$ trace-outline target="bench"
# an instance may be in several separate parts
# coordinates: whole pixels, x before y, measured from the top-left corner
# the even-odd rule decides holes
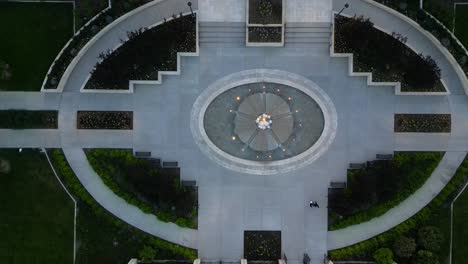
[[[145,158],[146,156],[146,158],[151,157],[151,152],[145,151],[136,151],[135,153],[135,157]]]
[[[349,166],[350,169],[361,169],[366,168],[366,163],[350,163]]]
[[[181,183],[182,186],[191,187],[195,187],[196,185],[196,181],[192,180],[182,180]]]
[[[333,189],[342,189],[346,188],[346,183],[344,182],[333,182],[333,180],[330,184],[330,188]]]
[[[393,154],[376,154],[376,159],[381,160],[392,160],[393,158]]]
[[[178,162],[176,161],[164,161],[162,164],[163,167],[169,167],[173,168],[178,167]]]

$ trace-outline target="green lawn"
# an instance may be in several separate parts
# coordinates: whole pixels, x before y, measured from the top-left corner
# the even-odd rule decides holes
[[[428,224],[429,225],[437,227],[440,229],[444,236],[444,240],[442,244],[439,252],[437,252],[438,256],[439,256],[440,264],[449,264],[450,239],[450,207],[449,203],[448,203],[441,206],[438,212],[433,216]],[[452,263],[457,264],[457,262]]]
[[[468,4],[466,5],[457,5],[456,12],[456,20],[455,33],[458,38],[464,45],[468,50],[468,18],[467,20],[468,14]]]
[[[453,253],[452,251],[453,264],[464,264],[468,258],[468,244],[466,243],[466,239],[468,236],[468,230],[467,226],[468,220],[468,190],[465,190],[462,195],[460,195],[458,199],[454,204],[454,222],[453,231],[454,229],[453,238]]]
[[[0,80],[0,90],[39,91],[44,78],[51,64],[58,53],[73,34],[73,12],[72,5],[68,3],[61,4],[55,3],[18,3],[0,2],[0,61],[3,61],[11,66],[12,76],[10,80]]]
[[[18,264],[31,263],[39,264],[58,263],[65,264],[73,262],[73,228],[74,206],[72,201],[66,194],[53,174],[43,154],[32,150],[23,150],[22,154],[15,150],[9,150],[1,149],[0,154],[0,159],[9,162],[10,172],[0,172],[0,263]],[[3,170],[5,166],[0,166]]]

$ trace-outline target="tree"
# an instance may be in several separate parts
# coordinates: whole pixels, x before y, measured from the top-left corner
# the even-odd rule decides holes
[[[436,255],[429,251],[421,250],[417,252],[412,262],[412,264],[439,264],[439,261]]]
[[[412,256],[416,250],[416,243],[414,239],[403,236],[396,240],[393,246],[393,250],[395,254],[399,257],[406,258],[408,258]]]
[[[393,264],[393,255],[392,251],[388,248],[383,248],[379,249],[374,253],[373,257],[376,263],[377,264]]]
[[[145,245],[139,252],[138,255],[140,260],[145,261],[151,261],[155,259],[157,254],[157,252],[154,248]]]
[[[426,226],[418,230],[418,244],[425,249],[431,251],[435,252],[439,250],[442,243],[444,239],[443,235],[439,229],[435,227],[431,226]]]

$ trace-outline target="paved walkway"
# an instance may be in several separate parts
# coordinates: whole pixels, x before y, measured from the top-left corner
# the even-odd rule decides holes
[[[468,152],[447,152],[431,176],[424,185],[411,196],[396,207],[381,216],[359,225],[352,226],[342,229],[328,232],[328,249],[331,250],[343,247],[357,243],[373,237],[381,233],[390,229],[403,222],[415,214],[427,205],[443,188],[452,177]]]
[[[197,248],[197,230],[183,229],[172,223],[165,223],[157,220],[155,216],[151,214],[146,214],[136,207],[128,204],[122,199],[117,196],[103,183],[101,179],[94,171],[88,162],[85,154],[83,150],[79,148],[62,148],[71,167],[81,182],[94,199],[107,210],[119,218],[143,231],[169,241],[191,248]]]

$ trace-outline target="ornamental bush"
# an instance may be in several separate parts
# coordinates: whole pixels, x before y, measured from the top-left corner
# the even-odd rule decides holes
[[[416,242],[413,238],[405,237],[407,236],[403,236],[396,240],[393,246],[393,250],[396,256],[403,258],[409,258],[413,255],[416,250]]]
[[[437,256],[431,252],[429,251],[421,250],[417,252],[413,260],[412,259],[412,264],[439,264],[439,261]]]
[[[431,226],[425,226],[427,227],[423,227],[418,230],[418,244],[425,249],[431,251],[435,252],[439,250],[442,243],[444,239],[442,232],[438,228]]]
[[[388,248],[381,248],[376,251],[373,256],[374,260],[376,263],[377,264],[393,264],[393,255],[392,251]]]

